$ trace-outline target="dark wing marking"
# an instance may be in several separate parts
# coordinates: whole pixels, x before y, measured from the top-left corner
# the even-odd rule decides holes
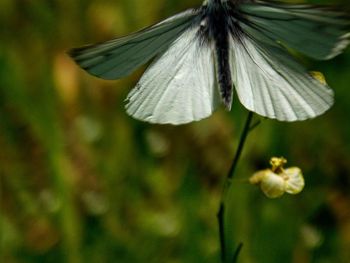
[[[148,61],[158,54],[164,52],[175,39],[184,31],[191,26],[193,20],[196,16],[196,10],[188,10],[169,18],[157,24],[140,31],[124,37],[108,41],[104,43],[77,48],[70,50],[69,55],[84,69],[92,75],[105,79],[116,79],[124,77],[130,74],[140,66]]]
[[[240,10],[242,14],[241,25],[245,32],[260,41],[269,42],[277,42],[302,53],[312,58],[322,60],[332,58],[341,53],[350,42],[350,19],[345,13],[322,6],[314,6],[303,4],[298,5],[284,4],[276,2],[271,2],[259,1],[255,4],[244,4],[240,5]]]

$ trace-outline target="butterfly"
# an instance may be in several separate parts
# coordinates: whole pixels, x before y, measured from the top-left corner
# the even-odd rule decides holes
[[[79,66],[91,74],[100,78],[110,80],[128,76],[142,65],[153,59],[141,78],[128,95],[126,101],[126,109],[128,114],[137,119],[153,123],[167,124],[183,124],[209,117],[222,103],[227,110],[231,109],[234,93],[245,108],[262,116],[281,121],[293,121],[309,119],[322,114],[332,106],[334,99],[333,91],[323,82],[314,77],[291,55],[291,50],[317,60],[328,60],[343,52],[350,41],[350,18],[345,12],[338,11],[326,6],[314,6],[306,4],[290,4],[274,1],[250,0],[205,0],[201,7],[182,12],[133,34],[94,45],[90,45],[70,50],[69,54]]]

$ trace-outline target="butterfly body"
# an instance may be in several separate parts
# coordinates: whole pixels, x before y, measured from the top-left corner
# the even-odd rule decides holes
[[[125,37],[108,41],[104,43],[75,49],[69,53],[81,67],[95,76],[106,79],[117,79],[128,75],[141,65],[152,59],[153,61],[127,98],[127,112],[134,118],[154,123],[182,124],[202,119],[211,115],[221,102],[230,111],[234,92],[247,109],[263,116],[283,121],[293,121],[314,118],[329,109],[333,103],[333,91],[325,84],[312,77],[305,68],[292,57],[286,47],[315,59],[329,59],[341,53],[349,43],[350,33],[350,20],[347,14],[324,7],[315,7],[304,4],[287,4],[274,1],[250,0],[206,0],[200,8],[185,11],[150,27]]]
[[[233,6],[230,2],[212,1],[203,6],[201,11],[203,16],[201,23],[205,25],[199,29],[200,38],[204,40],[203,42],[213,42],[215,46],[215,54],[217,79],[219,86],[221,98],[226,108],[230,111],[232,102],[232,89],[233,85],[231,75],[229,56],[229,35],[234,32],[239,32],[239,25],[234,22],[234,17],[232,16],[233,10]]]

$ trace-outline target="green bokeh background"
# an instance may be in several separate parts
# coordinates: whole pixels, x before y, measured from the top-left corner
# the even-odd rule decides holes
[[[75,0],[0,0],[0,7],[0,202],[0,262],[66,262],[70,263],[91,262],[147,262],[152,263],[219,262],[218,230],[216,216],[224,180],[235,150],[245,117],[246,111],[235,97],[231,113],[220,108],[212,117],[199,122],[181,126],[153,125],[134,120],[125,114],[124,99],[142,73],[143,68],[124,80],[112,81],[100,80],[87,74],[78,68],[65,53],[70,48],[109,39],[129,33],[187,8],[200,5],[200,1],[191,0]],[[292,123],[264,120],[250,135],[234,180],[232,228],[235,242],[243,241],[244,245],[239,262],[254,262],[343,263],[350,262],[350,187],[350,48],[332,61],[320,62],[304,60],[309,69],[323,72],[336,95],[336,103],[330,111],[314,120]],[[254,171],[267,167],[270,156],[285,156],[289,165],[302,167],[306,182],[305,190],[297,196],[288,195],[276,200],[267,199],[257,187],[248,184],[247,180]],[[342,1],[323,1],[323,3],[339,3]]]

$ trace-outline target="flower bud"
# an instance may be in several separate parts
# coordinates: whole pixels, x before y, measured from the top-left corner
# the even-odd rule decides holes
[[[255,173],[250,177],[249,182],[252,184],[260,185],[261,189],[266,196],[270,198],[276,198],[282,196],[285,192],[291,194],[297,194],[301,192],[305,185],[303,176],[301,170],[297,167],[293,167],[285,169],[283,167],[284,164],[287,163],[286,159],[282,157],[280,158],[274,157],[270,159],[271,169],[267,169],[259,171]]]

